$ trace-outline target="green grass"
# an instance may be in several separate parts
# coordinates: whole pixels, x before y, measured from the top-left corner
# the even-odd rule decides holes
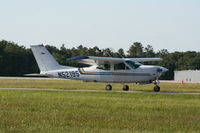
[[[69,92],[35,91],[9,90],[0,90],[0,133],[61,133],[59,132],[68,133],[113,133],[152,132],[152,133],[159,132],[178,132],[183,133],[200,132],[200,95],[190,95],[150,93],[139,94],[111,92]]]
[[[30,88],[57,89],[78,89],[97,90],[104,90],[106,83],[86,83],[81,81],[69,80],[64,80],[38,79],[14,79],[6,78],[4,79],[0,79],[0,88]],[[187,84],[181,85],[181,83],[162,83],[160,84],[161,90],[161,92],[200,92],[200,84]],[[128,84],[130,88],[130,90],[135,91],[139,90],[142,91],[151,91],[154,89],[152,89],[154,85],[152,84],[148,85],[144,85]],[[113,90],[122,90],[122,85],[120,84],[113,84]]]

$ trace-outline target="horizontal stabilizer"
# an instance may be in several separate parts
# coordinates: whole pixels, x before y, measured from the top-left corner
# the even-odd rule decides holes
[[[51,77],[53,75],[47,74],[24,74],[24,76],[29,77]]]

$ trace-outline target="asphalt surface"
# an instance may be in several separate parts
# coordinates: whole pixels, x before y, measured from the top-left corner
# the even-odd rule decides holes
[[[200,93],[193,93],[177,92],[155,92],[151,91],[153,92],[149,91],[113,91],[97,90],[77,90],[61,89],[48,89],[32,88],[0,88],[0,90],[24,90],[39,91],[61,91],[76,92],[111,92],[126,93],[151,93],[166,94],[185,94],[196,95],[200,95]]]

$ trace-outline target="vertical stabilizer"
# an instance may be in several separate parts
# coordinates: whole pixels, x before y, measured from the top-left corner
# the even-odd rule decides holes
[[[55,59],[43,45],[32,45],[31,48],[37,63],[39,67],[40,71],[47,71],[61,69],[68,68],[66,65],[66,67],[59,65],[57,61]]]

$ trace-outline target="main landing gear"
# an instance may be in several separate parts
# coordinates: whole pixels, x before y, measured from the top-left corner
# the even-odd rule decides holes
[[[109,90],[108,91],[112,90],[112,87],[109,83],[107,86],[106,84],[105,90]]]
[[[105,90],[111,91],[112,89],[112,87],[109,83],[107,86],[106,84]],[[127,85],[123,85],[122,91],[123,90],[124,91],[128,91],[129,90],[129,86]]]
[[[129,86],[128,85],[124,85],[122,89],[124,91],[128,91],[129,90]]]

